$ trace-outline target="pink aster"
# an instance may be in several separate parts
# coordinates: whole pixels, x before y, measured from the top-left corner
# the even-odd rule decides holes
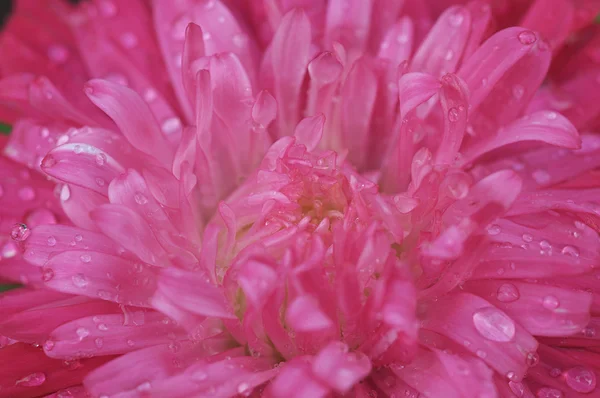
[[[0,105],[14,127],[0,159],[0,279],[26,285],[0,296],[0,397],[316,397],[581,398],[598,396],[597,375],[600,370],[600,185],[598,180],[600,161],[598,65],[586,57],[600,48],[593,28],[585,28],[599,9],[596,1],[559,1],[562,12],[546,13],[549,1],[505,1],[505,12],[481,0],[455,6],[441,2],[378,0],[99,0],[72,6],[59,0],[22,0],[0,38]],[[546,78],[554,54],[556,67]],[[560,54],[574,54],[572,62]]]

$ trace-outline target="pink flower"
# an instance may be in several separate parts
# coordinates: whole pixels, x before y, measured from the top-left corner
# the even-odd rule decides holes
[[[27,285],[0,296],[0,397],[234,397],[591,397],[597,395],[600,282],[600,207],[598,177],[600,138],[591,129],[578,133],[576,127],[593,128],[600,112],[589,89],[597,81],[593,62],[566,63],[576,84],[558,70],[544,86],[551,60],[569,35],[590,21],[575,23],[573,2],[560,2],[566,12],[551,14],[552,26],[541,23],[545,1],[535,1],[524,16],[547,40],[524,26],[495,30],[493,8],[480,1],[436,10],[419,1],[355,0],[308,1],[102,0],[71,6],[59,1],[21,1],[0,41],[7,56],[0,58],[0,100],[16,124],[0,160],[1,245],[0,279]],[[586,53],[596,48],[593,39],[583,42]]]

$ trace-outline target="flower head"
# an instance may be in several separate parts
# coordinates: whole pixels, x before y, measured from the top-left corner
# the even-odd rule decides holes
[[[519,2],[426,5],[421,1],[338,0],[325,1],[99,0],[73,6],[58,0],[41,3],[22,0],[0,39],[11,55],[0,59],[2,114],[10,114],[15,127],[4,147],[0,177],[1,244],[0,278],[27,285],[0,296],[0,397],[67,396],[94,397],[325,397],[330,396],[383,397],[581,397],[597,394],[598,353],[596,345],[600,215],[596,167],[600,142],[594,130],[600,108],[586,102],[586,86],[597,83],[594,63],[564,61],[562,53],[589,54],[596,42],[583,28],[591,21],[597,2],[560,1],[560,12],[544,13],[547,1]],[[574,73],[566,78],[561,67],[547,75],[553,60]]]

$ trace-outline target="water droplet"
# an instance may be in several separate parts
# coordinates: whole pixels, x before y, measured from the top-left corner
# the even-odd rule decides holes
[[[509,317],[501,311],[493,307],[486,307],[475,312],[473,316],[473,323],[478,332],[485,338],[492,341],[505,342],[511,341],[515,335],[515,325],[511,318]]]
[[[157,91],[155,89],[151,88],[147,88],[143,93],[143,97],[146,102],[150,103],[157,99],[158,95]]]
[[[526,356],[525,361],[527,365],[527,366],[532,367],[536,366],[539,362],[539,355],[536,353],[538,352],[528,352]]]
[[[452,50],[448,50],[445,55],[444,58],[445,60],[450,61],[454,56],[454,51]]]
[[[54,271],[50,268],[44,268],[42,271],[42,281],[47,282],[48,282],[54,278]]]
[[[70,54],[68,49],[63,45],[57,44],[53,44],[48,47],[47,54],[48,58],[53,62],[59,64],[66,62]],[[48,131],[47,129],[44,130]]]
[[[25,241],[30,235],[31,234],[31,230],[24,224],[20,223],[14,225],[11,231],[11,238],[16,241],[19,242]]]
[[[448,119],[452,122],[457,122],[459,119],[459,111],[457,108],[453,107],[454,108],[450,108],[448,112]]]
[[[2,247],[2,249],[0,253],[3,258],[10,258],[14,257],[17,253],[17,249],[18,249],[17,245],[13,242],[11,241],[7,241]]]
[[[105,163],[107,159],[106,155],[104,153],[100,153],[95,156],[95,158],[96,164],[99,166],[103,166]]]
[[[46,351],[50,351],[54,348],[55,344],[52,340],[48,340],[44,343],[43,348]]]
[[[532,174],[532,178],[539,184],[543,185],[549,183],[551,179],[551,177],[549,173],[544,170],[535,170]]]
[[[29,375],[17,381],[16,381],[15,385],[19,386],[30,387],[36,387],[42,385],[46,380],[46,376],[44,373],[40,372],[36,372]]]
[[[478,350],[477,349],[476,354],[479,358],[483,358],[482,359],[487,357],[487,353],[485,351],[481,350]]]
[[[523,241],[528,242],[528,243],[533,241],[533,236],[530,234],[526,233],[522,235],[522,237]]]
[[[547,309],[552,310],[556,309],[559,305],[559,301],[558,300],[555,296],[550,295],[543,298],[543,307]]]
[[[199,381],[203,381],[207,379],[208,377],[208,375],[203,371],[197,371],[193,373],[192,374],[192,378],[195,380]]]
[[[90,335],[90,331],[87,329],[83,327],[80,327],[76,329],[76,334],[79,338],[80,341]]]
[[[488,234],[492,236],[496,236],[496,235],[500,234],[501,230],[500,226],[493,224],[494,225],[490,225],[487,229]]]
[[[539,244],[541,249],[545,251],[550,251],[552,250],[552,246],[549,241],[545,240],[541,240]]]
[[[108,326],[106,324],[102,323],[97,326],[98,330],[102,331],[106,331],[108,330]]]
[[[148,203],[148,201],[147,197],[143,194],[139,192],[136,192],[134,196],[134,198],[135,202],[139,205],[144,205]]]
[[[77,274],[72,276],[72,281],[75,286],[79,288],[83,288],[87,287],[88,283],[88,282],[84,275],[82,274]]]
[[[138,39],[136,35],[130,32],[126,32],[121,35],[120,40],[121,43],[123,47],[127,49],[131,49],[137,46],[138,44]]]
[[[582,333],[585,337],[592,338],[596,336],[596,331],[594,327],[592,326],[588,326],[582,330]]]
[[[77,144],[74,147],[73,152],[76,154],[81,154],[83,150],[81,146]]]
[[[136,343],[132,340],[130,339],[126,341],[126,343],[129,347],[133,347],[135,344]]]
[[[94,342],[97,348],[102,348],[103,344],[103,339],[99,337],[95,339]]]
[[[570,369],[565,372],[565,381],[568,386],[573,390],[580,393],[589,393],[595,390],[597,381],[596,380],[596,375],[592,370],[582,366],[578,366]]]
[[[64,135],[59,136],[56,142],[56,146],[58,146],[66,144],[70,139],[68,135],[66,134],[62,134]]]
[[[97,185],[101,187],[105,185],[106,184],[105,180],[99,177],[97,177],[96,179],[95,177],[95,181]]]
[[[81,242],[83,240],[83,236],[81,234],[77,234],[74,236],[74,240],[77,242]]]
[[[24,201],[30,201],[34,199],[35,197],[35,192],[33,188],[29,186],[26,186],[19,189],[18,194],[19,198]]]
[[[525,90],[523,86],[518,84],[513,86],[512,91],[513,97],[518,100],[519,100],[524,96]]]
[[[508,383],[511,390],[517,397],[523,397],[525,389],[524,385],[520,382],[511,381]]]
[[[163,132],[166,134],[172,134],[180,130],[181,128],[181,122],[179,118],[175,117],[167,119],[163,122],[161,127]]]
[[[111,1],[109,0],[103,0],[98,4],[98,8],[102,16],[107,18],[114,17],[117,13],[117,8],[115,4]]]
[[[463,23],[464,19],[464,15],[459,11],[454,13],[450,15],[448,20],[451,26],[456,27],[458,27]]]
[[[561,251],[562,254],[567,255],[574,257],[579,257],[580,254],[578,249],[575,247],[568,245],[566,247],[565,245]]]
[[[498,289],[496,297],[501,302],[507,303],[517,301],[520,297],[519,291],[515,285],[510,283],[503,283]]]
[[[563,398],[563,393],[560,391],[556,389],[548,387],[544,387],[540,389],[539,389],[537,393],[537,398]]]
[[[537,38],[534,32],[533,32],[529,30],[525,30],[521,32],[520,32],[518,36],[518,40],[523,44],[526,45],[530,45],[536,42]]]
[[[203,34],[203,39],[206,41],[210,40],[212,36],[210,32],[205,31]]]
[[[552,111],[547,111],[545,115],[547,119],[552,120],[553,120],[557,119],[558,115],[556,112]]]
[[[561,375],[561,370],[557,368],[553,368],[549,371],[549,375],[554,378],[555,378]]]
[[[91,255],[87,254],[83,254],[80,256],[80,260],[84,263],[88,263],[91,262]]]
[[[237,392],[240,394],[245,395],[249,395],[251,389],[248,383],[240,383],[237,388]]]
[[[507,379],[512,380],[510,381],[515,381],[517,378],[517,374],[515,372],[511,371],[508,371],[506,375]]]
[[[60,191],[60,200],[63,202],[65,202],[69,200],[70,196],[70,190],[69,186],[65,184],[66,185],[63,185]]]
[[[53,236],[49,236],[47,240],[47,242],[48,246],[52,247],[56,245],[57,242],[55,237]]]

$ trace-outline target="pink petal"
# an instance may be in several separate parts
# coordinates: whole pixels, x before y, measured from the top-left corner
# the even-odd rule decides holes
[[[406,118],[407,115],[419,105],[429,100],[432,96],[436,94],[440,88],[440,81],[431,75],[417,72],[403,74],[399,80],[398,84],[400,104],[400,116],[402,120]]]
[[[86,84],[86,93],[93,102],[113,119],[121,131],[132,145],[141,151],[156,158],[165,164],[171,164],[173,156],[173,150],[161,132],[147,104],[132,90],[115,83],[102,80],[92,80]]]
[[[149,306],[149,301],[156,287],[156,279],[155,270],[144,264],[136,263],[104,253],[87,251],[69,251],[55,255],[45,265],[46,269],[52,271],[52,278],[46,278],[46,285],[50,288],[67,293],[71,293],[130,305]]]
[[[286,319],[289,325],[298,332],[308,332],[321,331],[329,329],[333,326],[333,322],[331,320],[319,307],[319,303],[314,297],[306,296],[300,296],[292,301],[289,305],[286,312]]]
[[[102,234],[75,227],[64,225],[42,225],[33,229],[31,234],[25,242],[25,249],[24,258],[31,263],[40,266],[44,265],[51,257],[64,251],[85,249],[115,255],[119,254],[119,245],[115,243]]]
[[[339,43],[347,49],[361,52],[367,44],[368,35],[373,4],[373,0],[351,0],[347,1],[339,0],[333,0],[328,3],[326,18],[326,23],[325,42],[327,46],[331,46],[335,42]]]
[[[121,354],[147,347],[169,343],[184,337],[185,333],[171,322],[163,323],[165,316],[157,312],[148,312],[132,309],[131,319],[127,319],[123,314],[107,313],[84,317],[64,323],[53,330],[49,337],[50,346],[47,342],[45,348],[46,355],[55,358],[79,358],[89,356],[97,356]]]
[[[497,135],[481,140],[476,144],[467,146],[464,154],[464,158],[463,162],[470,163],[482,155],[495,149],[506,145],[524,141],[540,141],[553,145],[573,149],[579,148],[581,144],[581,140],[575,128],[564,116],[552,111],[541,111],[521,118],[510,124],[505,128],[499,130]]]
[[[269,388],[272,396],[282,397],[287,396],[294,396],[300,398],[323,398],[327,396],[329,389],[326,385],[322,383],[313,375],[310,364],[302,358],[298,358],[286,363],[280,373],[271,384]]]
[[[211,284],[207,277],[197,272],[194,273],[173,268],[169,268],[162,271],[159,278],[158,287],[157,291],[153,299],[153,305],[157,308],[163,309],[163,302],[166,305],[174,305],[182,309],[199,315],[212,316],[227,319],[236,319],[231,311],[222,290],[218,287]]]
[[[544,0],[536,0],[529,8],[520,25],[538,32],[549,44],[554,49],[560,47],[566,39],[570,32],[575,11],[574,5],[570,2],[565,0],[554,1]]]
[[[435,162],[438,164],[450,164],[454,161],[463,141],[463,137],[467,122],[468,112],[468,94],[467,89],[462,81],[456,75],[448,74],[442,78],[442,87],[440,95],[440,100],[443,114],[445,115],[444,120],[444,130],[441,142],[437,150]]]
[[[589,311],[592,299],[591,295],[587,293],[559,288],[549,285],[545,285],[506,280],[498,280],[494,281],[479,281],[466,284],[466,290],[480,295],[502,310],[527,330],[531,334],[537,336],[569,336],[584,329],[590,319]]]
[[[62,300],[73,297],[70,295],[45,289],[35,289],[24,287],[24,288],[3,292],[0,296],[0,303],[2,307],[3,315],[7,317],[28,309],[44,305],[53,302]]]
[[[300,144],[305,145],[308,151],[312,151],[318,146],[323,134],[323,130],[325,122],[325,117],[321,114],[319,115],[303,119],[295,128],[294,135],[296,138],[296,142]]]
[[[134,254],[141,260],[148,264],[160,266],[168,266],[170,263],[167,257],[165,250],[161,247],[147,222],[136,212],[122,205],[106,204],[93,210],[91,216],[98,227],[104,234]]]
[[[410,67],[411,71],[420,71],[431,74],[436,77],[440,77],[445,74],[455,72],[467,43],[471,27],[471,16],[467,9],[460,7],[450,7],[441,15],[413,57]]]
[[[522,378],[527,370],[526,359],[527,353],[535,353],[537,346],[537,341],[519,325],[506,315],[479,297],[464,293],[458,293],[446,297],[446,300],[435,303],[427,315],[423,327],[449,337],[467,350],[478,356],[491,367],[503,375],[513,371],[518,379]]]
[[[368,375],[371,370],[371,363],[368,357],[361,353],[357,352],[356,353],[348,352],[348,346],[340,342],[332,342],[322,349],[315,357],[312,366],[313,373],[324,383],[341,394],[348,392],[353,386]]]
[[[90,216],[90,212],[97,207],[108,202],[106,196],[98,193],[90,189],[80,187],[76,185],[71,185],[65,184],[60,186],[59,195],[59,199],[63,209],[73,224],[84,229],[96,231],[97,229],[96,225]]]
[[[414,29],[412,20],[407,17],[401,17],[398,22],[390,27],[380,45],[378,56],[380,58],[387,59],[391,61],[393,65],[398,65],[402,62],[409,59],[412,52]]]
[[[269,265],[254,261],[248,261],[241,268],[238,278],[238,283],[243,290],[246,298],[253,307],[257,308],[261,308],[276,284],[277,276],[274,270]]]
[[[270,59],[265,60],[274,72],[274,88],[273,93],[278,103],[278,136],[290,135],[300,116],[300,92],[309,59],[309,50],[311,38],[311,30],[310,23],[304,12],[297,10],[292,10],[285,15],[273,39],[270,49]]]

